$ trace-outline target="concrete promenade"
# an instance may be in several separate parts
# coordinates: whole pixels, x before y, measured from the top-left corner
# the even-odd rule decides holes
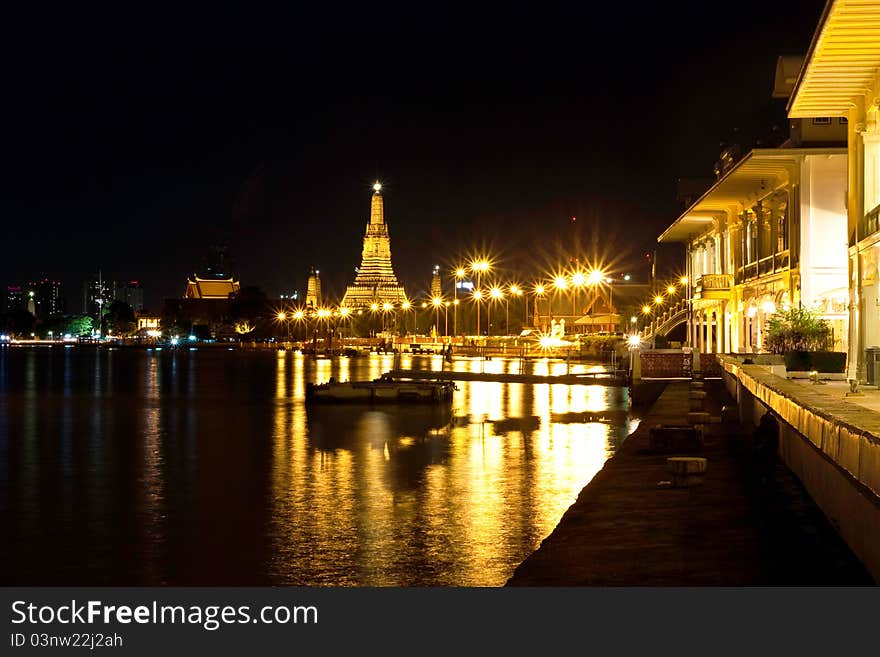
[[[752,436],[738,422],[706,424],[705,445],[699,454],[709,462],[703,483],[686,489],[657,484],[672,479],[665,460],[669,455],[649,452],[649,427],[659,424],[684,425],[689,409],[688,382],[671,382],[636,430],[581,493],[549,537],[517,568],[507,585],[548,586],[690,586],[875,585],[873,580],[791,473],[778,459],[763,468],[755,461]],[[706,410],[719,417],[721,404],[735,405],[721,381],[706,381]]]

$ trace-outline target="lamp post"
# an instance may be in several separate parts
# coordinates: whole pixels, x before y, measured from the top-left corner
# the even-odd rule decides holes
[[[522,297],[523,295],[523,291],[518,284],[513,283],[509,287],[509,296]],[[524,318],[523,327],[524,329],[527,319],[527,304],[524,304]]]
[[[457,297],[457,291],[459,283],[466,275],[466,271],[463,267],[459,267],[454,271],[455,277],[453,289],[454,291],[454,298],[453,302],[454,308],[453,334],[457,336],[457,308],[459,304]]]
[[[439,333],[439,309],[442,304],[442,299],[439,297],[433,297],[431,302],[434,307],[435,311],[435,323],[436,333],[440,334]]]
[[[386,327],[386,317],[387,313],[393,311],[393,304],[389,302],[384,302],[382,308],[383,312],[382,317],[382,330],[384,334]]]
[[[403,328],[405,334],[408,334],[407,321],[407,314],[411,307],[411,303],[407,300],[406,300],[401,303],[401,308],[404,312]]]
[[[573,321],[577,314],[576,309],[576,302],[578,291],[585,283],[587,279],[583,273],[578,271],[573,274],[571,278],[572,300],[572,311]]]
[[[491,310],[491,306],[493,301],[497,301],[505,297],[501,289],[497,286],[493,286],[490,291],[489,312],[490,314]],[[489,331],[491,335],[491,323],[489,323],[488,331]]]
[[[287,327],[287,342],[290,343],[290,333],[289,322],[284,322],[287,318],[287,314],[283,311],[279,311],[276,316],[278,321],[286,323]]]
[[[473,299],[477,306],[477,313],[478,323],[477,328],[478,330],[477,335],[480,336],[479,329],[480,304],[483,297],[483,292],[478,288],[473,291]]]
[[[447,337],[449,336],[448,331],[448,309],[452,302],[448,301],[444,301],[444,336]]]
[[[535,301],[535,304],[538,309],[539,324],[541,315],[539,306],[537,301],[539,297],[543,297],[545,294],[545,287],[542,283],[537,283],[534,287],[534,293],[533,297]]]
[[[481,290],[481,275],[489,271],[490,265],[486,259],[474,261],[471,265],[471,269],[475,272],[477,279],[476,289]],[[480,305],[478,302],[477,309],[477,336],[481,335],[480,316]]]

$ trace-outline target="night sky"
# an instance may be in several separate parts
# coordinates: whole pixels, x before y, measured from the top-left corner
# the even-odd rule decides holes
[[[62,279],[72,310],[78,311],[81,279],[100,267],[107,277],[142,280],[148,306],[158,311],[163,297],[182,295],[186,275],[199,266],[211,244],[227,243],[243,285],[259,285],[271,295],[303,285],[310,265],[317,265],[329,290],[341,293],[358,263],[373,179],[382,179],[396,270],[412,293],[429,286],[431,264],[454,265],[458,255],[485,248],[509,269],[545,267],[578,239],[589,257],[597,227],[599,251],[621,268],[632,268],[681,211],[675,197],[677,177],[710,177],[721,143],[740,127],[746,147],[785,107],[770,98],[776,56],[806,51],[825,1],[693,2],[600,3],[583,1],[517,3],[369,2],[290,3],[283,8],[244,3],[229,10],[224,2],[184,9],[175,4],[5,3],[0,11],[4,68],[3,208],[5,233],[0,278],[2,285],[47,276]],[[661,266],[675,267],[675,252],[661,257]]]

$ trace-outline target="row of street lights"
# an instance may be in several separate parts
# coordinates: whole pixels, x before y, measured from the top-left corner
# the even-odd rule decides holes
[[[471,300],[476,306],[476,334],[482,336],[482,305],[485,299],[487,306],[487,334],[491,335],[491,315],[493,304],[505,301],[505,329],[509,334],[510,318],[510,298],[528,300],[529,290],[517,283],[493,283],[483,289],[483,276],[491,272],[492,266],[488,259],[476,259],[467,267],[459,266],[454,271],[453,299],[449,300],[437,295],[421,303],[422,310],[433,307],[435,311],[435,325],[439,331],[439,311],[444,308],[444,335],[449,335],[448,316],[449,307],[453,307],[453,336],[458,334],[458,308],[461,303],[458,293],[461,281],[468,277],[469,273],[475,276],[476,284],[469,294]],[[591,269],[587,271],[576,270],[569,273],[554,274],[545,282],[536,282],[531,287],[532,299],[545,298],[553,289],[560,294],[570,290],[572,302],[572,316],[577,314],[576,304],[578,291],[586,287],[597,287],[610,281],[601,269]],[[309,319],[328,320],[335,317],[345,320],[364,313],[363,309],[355,311],[349,308],[342,306],[335,309],[329,308],[285,310],[277,312],[277,320],[287,323],[288,340],[290,336],[290,320],[300,323]],[[374,302],[369,309],[372,313],[382,312],[382,330],[385,331],[385,315],[398,309],[405,312],[413,310],[413,302],[405,300],[397,305],[391,302]],[[529,303],[524,303],[523,324],[528,324]]]

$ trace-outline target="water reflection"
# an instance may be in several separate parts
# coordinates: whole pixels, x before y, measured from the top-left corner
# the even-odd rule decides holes
[[[375,378],[393,366],[393,357],[313,359],[289,352],[169,352],[16,349],[0,351],[0,448],[0,512],[13,540],[0,542],[0,574],[5,582],[29,584],[500,585],[547,534],[635,423],[629,416],[626,391],[602,386],[460,382],[452,406],[305,406],[305,383],[313,381]],[[458,360],[454,367],[479,371],[575,371],[574,363]],[[442,368],[442,359],[402,357],[402,366]]]

